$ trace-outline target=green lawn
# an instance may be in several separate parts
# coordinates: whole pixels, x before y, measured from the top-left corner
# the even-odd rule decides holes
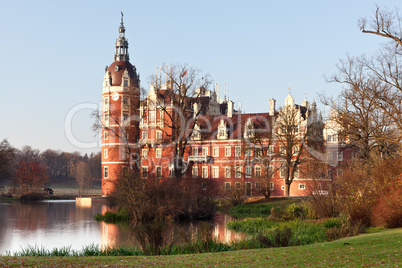
[[[6,267],[100,267],[125,267],[129,266],[146,267],[257,267],[370,267],[378,266],[387,267],[400,267],[402,263],[401,253],[402,243],[402,228],[387,230],[372,234],[365,234],[354,237],[346,238],[331,242],[319,243],[305,246],[248,250],[243,250],[228,252],[183,255],[161,256],[119,257],[0,257],[0,262]]]

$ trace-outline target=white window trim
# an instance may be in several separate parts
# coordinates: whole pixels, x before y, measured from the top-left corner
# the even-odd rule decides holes
[[[161,178],[162,176],[162,166],[156,166],[155,169],[155,173],[157,178]],[[160,169],[160,176],[158,176],[158,169]]]
[[[213,157],[219,157],[219,147],[213,147]]]
[[[306,188],[306,187],[305,183],[299,183],[298,188],[300,190],[305,190]]]
[[[109,177],[109,167],[108,166],[104,166],[103,175],[104,179],[108,179]],[[108,176],[105,176],[106,175]]]
[[[252,174],[252,166],[250,165],[248,166],[246,166],[246,170],[245,175],[246,178],[251,178]],[[251,172],[248,172],[249,171]]]
[[[142,157],[143,159],[147,159],[148,155],[148,149],[142,149]]]
[[[225,168],[225,178],[231,178],[231,167],[227,166]]]
[[[156,158],[161,158],[162,156],[162,149],[158,148],[156,150]]]
[[[192,169],[192,177],[194,178],[198,178],[198,166],[193,166]]]
[[[202,178],[208,178],[209,177],[208,172],[208,166],[203,166],[202,169]],[[204,170],[206,170],[206,173],[204,173]],[[206,176],[203,175],[206,174]]]
[[[235,146],[235,155],[236,157],[240,157],[241,155],[241,146]]]
[[[217,166],[213,166],[212,169],[213,167],[212,172],[213,173],[212,176],[214,178],[219,178],[219,167]]]
[[[235,177],[237,178],[241,178],[241,166],[240,165],[236,165],[235,168]]]
[[[230,191],[231,189],[231,183],[229,182],[225,182],[225,189],[226,191]]]
[[[231,155],[231,146],[225,146],[225,157],[230,157]]]
[[[104,149],[104,157],[105,159],[108,158],[108,149]]]
[[[202,147],[202,155],[204,156],[208,156],[208,147]]]
[[[142,177],[144,178],[148,177],[148,166],[142,166],[141,173],[142,171]],[[144,176],[144,168],[146,171],[146,176]]]
[[[254,172],[255,176],[261,176],[262,172],[261,171],[261,166],[257,165],[254,167]],[[259,169],[259,174],[257,174],[257,169]]]
[[[273,191],[274,189],[274,183],[273,182],[269,182],[269,190]]]

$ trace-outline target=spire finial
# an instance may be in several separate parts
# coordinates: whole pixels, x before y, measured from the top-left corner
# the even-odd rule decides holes
[[[115,55],[115,60],[120,61],[129,61],[128,50],[128,43],[126,38],[125,37],[125,28],[123,22],[123,13],[121,10],[121,24],[118,31],[119,31],[119,37],[116,41],[116,43],[115,48],[116,46]]]

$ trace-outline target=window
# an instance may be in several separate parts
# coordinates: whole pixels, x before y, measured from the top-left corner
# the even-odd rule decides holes
[[[247,156],[245,157],[250,157],[252,155],[252,151],[249,149],[247,149],[245,155]]]
[[[296,145],[294,146],[293,147],[293,154],[295,155],[299,153],[299,147],[300,146]]]
[[[213,147],[213,157],[219,157],[219,147]]]
[[[158,148],[157,150],[156,148],[156,158],[161,158],[162,156],[162,149]]]
[[[240,190],[241,188],[241,183],[240,182],[236,182],[235,184],[235,188],[236,190]]]
[[[280,152],[282,155],[286,154],[286,149],[284,145],[281,145],[280,148]]]
[[[282,165],[280,168],[280,177],[284,178],[286,175],[287,169],[285,165]]]
[[[305,190],[305,184],[301,183],[298,185],[299,187],[298,186],[299,190]]]
[[[208,156],[208,147],[203,147],[202,150],[202,155],[204,156]]]
[[[105,126],[109,126],[109,114],[105,114],[104,117],[104,124]]]
[[[128,79],[124,79],[124,81],[123,86],[127,87],[128,85]]]
[[[144,178],[148,177],[148,167],[147,166],[143,166],[142,169],[142,177]]]
[[[149,114],[149,119],[150,121],[154,121],[155,119],[155,111],[150,111]]]
[[[261,176],[261,166],[255,166],[255,176]]]
[[[148,131],[143,131],[142,134],[142,139],[148,139]]]
[[[273,182],[269,182],[269,190],[273,191],[274,189],[274,183]]]
[[[104,140],[108,140],[109,135],[108,130],[104,130]]]
[[[235,177],[237,178],[241,178],[241,166],[237,165],[236,167],[235,165]]]
[[[219,136],[221,139],[225,138],[226,131],[224,130],[226,129],[219,129]]]
[[[231,155],[231,147],[225,147],[225,155],[226,157],[230,157]]]
[[[252,167],[250,166],[246,166],[246,173],[245,171],[246,175],[246,178],[250,178],[252,174]]]
[[[283,186],[281,186],[281,190],[284,190],[286,188]]]
[[[197,178],[198,176],[198,166],[193,166],[192,169],[192,176],[193,178]]]
[[[148,151],[148,149],[142,149],[142,157],[143,159],[147,159]]]
[[[108,166],[104,166],[104,179],[107,179],[109,174],[109,171]]]
[[[208,178],[208,166],[203,166],[202,169],[202,178]]]
[[[158,130],[157,132],[156,130],[156,138],[157,140],[161,140],[162,138],[162,131]]]
[[[108,158],[108,149],[104,149],[104,158]]]
[[[337,171],[337,175],[338,177],[342,177],[343,175],[343,170],[342,169],[338,169]]]
[[[202,190],[206,190],[207,188],[207,182],[202,182],[201,185]]]
[[[123,115],[123,121],[124,123],[128,122],[129,116],[128,112],[124,112]]]
[[[156,169],[156,176],[157,178],[161,178],[162,176],[162,167],[161,166],[157,166]]]
[[[128,99],[127,97],[123,97],[123,106],[128,106],[128,102],[129,104]]]
[[[214,166],[213,169],[213,178],[219,178],[219,167],[218,166]]]
[[[110,110],[109,109],[109,98],[105,98],[104,101],[104,111]]]
[[[194,156],[198,155],[198,148],[197,147],[193,147],[192,150],[192,155]]]
[[[338,155],[338,161],[343,161],[343,152],[339,152]]]
[[[268,155],[273,155],[274,153],[274,145],[270,145],[268,149]]]
[[[261,190],[261,183],[260,182],[256,182],[255,185],[255,190]]]
[[[225,189],[226,191],[230,191],[231,189],[231,183],[229,182],[225,182]]]
[[[230,178],[231,176],[231,168],[229,167],[225,167],[225,178]]]
[[[241,146],[235,146],[235,155],[236,157],[240,157],[241,155]]]
[[[271,176],[272,178],[274,170],[272,165],[269,165],[268,168],[269,176]]]

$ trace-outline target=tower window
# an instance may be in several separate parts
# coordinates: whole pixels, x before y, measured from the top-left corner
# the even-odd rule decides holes
[[[109,171],[108,166],[104,166],[104,179],[107,179],[109,174]]]
[[[128,85],[128,79],[124,79],[124,83],[123,86],[127,87]]]

